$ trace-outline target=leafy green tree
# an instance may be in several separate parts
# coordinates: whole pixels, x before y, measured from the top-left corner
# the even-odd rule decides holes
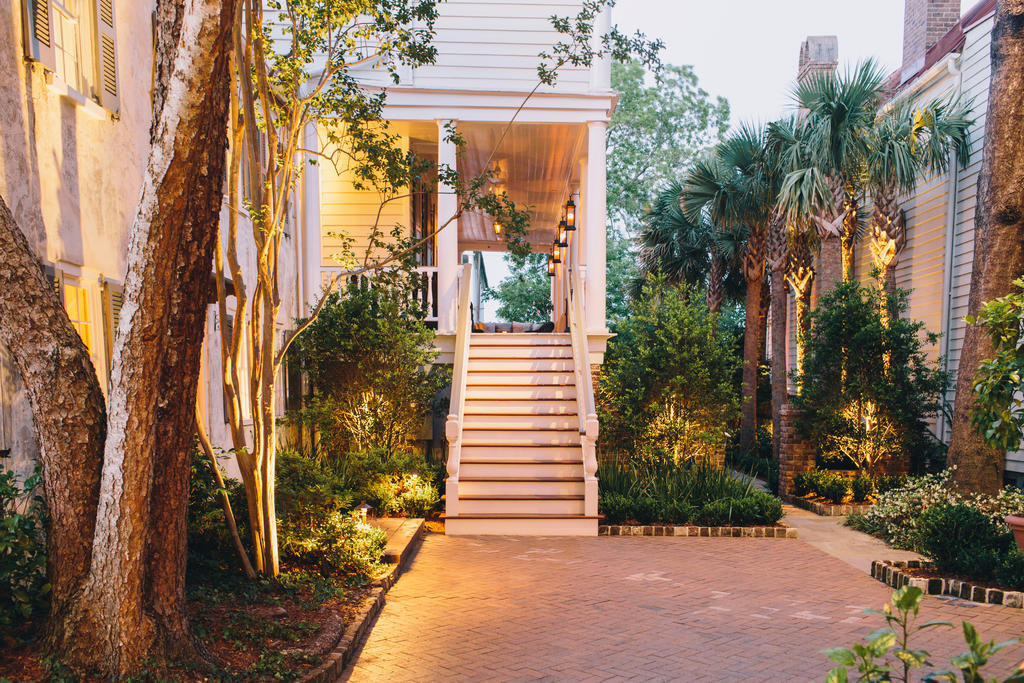
[[[968,315],[968,323],[980,325],[990,340],[995,353],[994,358],[983,360],[974,378],[974,401],[971,407],[971,422],[992,448],[1003,451],[1019,449],[1024,436],[1024,400],[1020,397],[1024,389],[1024,278],[1018,278],[1014,283],[1018,291],[985,303],[976,319]]]
[[[660,277],[652,277],[644,286],[640,297],[634,301],[631,315],[621,320],[615,337],[610,341],[602,371],[598,395],[598,407],[601,419],[603,448],[613,451],[664,449],[677,460],[711,456],[724,445],[727,427],[735,418],[738,404],[732,380],[738,364],[731,337],[719,332],[719,319],[706,308],[698,290],[687,287],[671,287]]]
[[[802,390],[792,401],[804,412],[800,427],[815,440],[824,456],[846,459],[861,470],[874,470],[883,460],[905,456],[928,438],[927,422],[939,409],[939,398],[948,385],[947,375],[928,359],[923,349],[925,341],[934,343],[938,336],[925,332],[923,323],[903,317],[908,307],[906,291],[898,290],[891,295],[879,286],[864,286],[852,281],[845,281],[824,295],[811,315],[811,328],[803,371],[795,376]]]
[[[552,308],[550,279],[547,274],[546,255],[534,253],[522,258],[506,257],[506,262],[510,268],[510,274],[496,286],[486,290],[483,296],[485,301],[498,301],[497,315],[500,319],[508,321],[540,323],[551,319]]]
[[[608,130],[607,147],[607,203],[609,220],[614,234],[631,234],[640,229],[644,212],[665,182],[680,175],[704,150],[718,141],[728,128],[730,110],[726,99],[712,97],[699,86],[697,77],[690,66],[664,64],[657,75],[650,74],[639,61],[633,61],[612,65],[611,86],[620,96]]]

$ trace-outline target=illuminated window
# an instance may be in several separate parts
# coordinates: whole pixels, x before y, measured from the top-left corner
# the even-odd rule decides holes
[[[88,350],[92,355],[92,324],[87,289],[65,282],[64,287],[64,301],[66,310],[72,325],[77,331]]]

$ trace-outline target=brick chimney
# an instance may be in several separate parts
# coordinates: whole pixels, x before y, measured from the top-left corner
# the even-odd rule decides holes
[[[923,68],[926,52],[940,40],[960,19],[960,0],[905,0],[905,10],[903,50],[902,80],[905,81]]]
[[[836,36],[809,36],[801,45],[799,57],[797,81],[801,82],[817,73],[835,71],[838,61],[838,40]]]

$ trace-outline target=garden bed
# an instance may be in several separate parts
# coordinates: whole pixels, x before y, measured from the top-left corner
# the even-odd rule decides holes
[[[826,499],[819,498],[799,497],[794,496],[791,501],[795,506],[812,512],[820,516],[847,516],[851,514],[864,514],[873,507],[874,503],[848,503],[836,504]]]
[[[783,525],[759,526],[726,526],[716,527],[653,525],[600,525],[597,533],[602,536],[662,536],[685,537],[733,537],[756,538],[797,538],[797,529]]]
[[[932,563],[925,561],[873,561],[871,568],[872,577],[894,588],[910,585],[920,588],[925,594],[950,596],[978,603],[1001,605],[1014,608],[1024,608],[1024,592],[1005,590],[990,582],[979,583],[955,578],[938,576]]]

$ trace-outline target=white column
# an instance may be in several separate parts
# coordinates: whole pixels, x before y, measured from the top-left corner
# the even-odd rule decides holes
[[[438,334],[455,334],[457,315],[459,256],[458,219],[449,221],[456,214],[458,207],[458,200],[451,187],[439,184],[438,189],[437,214],[438,226],[448,224],[438,233],[437,240],[438,289]],[[446,120],[438,120],[438,167],[448,166],[453,169],[457,169],[457,147],[454,142],[447,140]]]
[[[586,173],[583,180],[584,190],[581,201],[584,205],[582,232],[584,236],[583,243],[587,276],[586,293],[586,328],[589,333],[603,333],[607,331],[606,324],[605,274],[606,270],[606,173],[605,138],[607,125],[605,121],[588,122]]]
[[[302,225],[301,229],[302,239],[302,291],[299,295],[301,308],[300,315],[305,316],[306,312],[305,307],[313,305],[318,299],[321,291],[322,231],[320,208],[320,187],[319,166],[309,164],[309,158],[303,153],[302,158]],[[314,150],[319,149],[319,144],[316,124],[308,124],[305,133],[305,147]]]

